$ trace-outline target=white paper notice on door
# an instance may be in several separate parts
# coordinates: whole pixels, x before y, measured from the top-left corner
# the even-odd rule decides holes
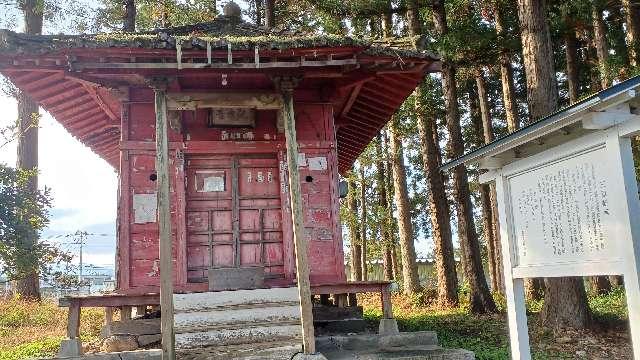
[[[309,170],[326,170],[327,168],[327,158],[322,156],[318,157],[311,157],[307,159]]]
[[[222,176],[210,176],[204,178],[203,188],[202,191],[205,192],[224,192],[224,177]]]
[[[138,224],[151,223],[156,223],[157,201],[157,196],[155,192],[151,194],[133,194],[134,223]]]

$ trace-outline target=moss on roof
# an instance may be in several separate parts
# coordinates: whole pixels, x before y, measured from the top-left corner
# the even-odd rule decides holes
[[[388,56],[427,59],[439,59],[434,55],[426,52],[413,50],[412,46],[414,42],[410,39],[373,40],[322,34],[296,32],[280,29],[269,29],[244,22],[239,22],[233,18],[221,16],[210,22],[137,33],[126,33],[120,32],[96,34],[68,35],[26,35],[7,30],[0,30],[0,54],[42,54],[75,48],[107,48],[112,47],[158,49],[175,49],[178,42],[183,49],[206,49],[208,42],[213,49],[252,50],[257,47],[262,50],[278,50],[331,47],[361,47],[366,54],[377,56]]]

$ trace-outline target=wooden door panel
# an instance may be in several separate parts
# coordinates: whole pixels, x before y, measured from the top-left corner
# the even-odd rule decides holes
[[[270,277],[284,277],[282,221],[277,157],[273,156],[242,156],[236,157],[192,158],[186,160],[187,188],[187,235],[189,280],[194,281],[201,281],[207,277],[207,269],[213,268],[263,266]]]

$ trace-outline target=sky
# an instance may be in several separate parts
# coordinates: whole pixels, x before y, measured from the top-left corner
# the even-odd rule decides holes
[[[51,188],[53,200],[49,227],[42,233],[42,238],[61,245],[63,249],[78,254],[78,246],[69,243],[74,239],[64,236],[80,230],[96,235],[89,236],[83,254],[83,261],[99,265],[113,265],[115,257],[115,227],[117,196],[117,174],[111,166],[74,138],[55,120],[47,113],[41,110],[42,118],[39,131],[39,183],[41,188],[45,186]],[[0,94],[0,128],[14,123],[17,116],[17,105],[14,99]],[[0,162],[15,166],[16,160],[16,140],[0,149]]]

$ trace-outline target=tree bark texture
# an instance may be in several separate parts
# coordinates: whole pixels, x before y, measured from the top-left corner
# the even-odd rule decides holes
[[[450,223],[449,208],[443,178],[439,170],[439,148],[433,133],[435,119],[429,119],[422,103],[422,91],[419,86],[416,90],[416,112],[418,116],[418,129],[421,142],[421,151],[428,188],[428,197],[432,230],[432,236],[434,243],[434,254],[438,288],[438,306],[443,307],[454,307],[458,305],[458,296],[457,291],[458,283]]]
[[[348,223],[350,237],[351,253],[351,270],[353,281],[362,281],[362,275],[361,252],[360,233],[357,216],[358,210],[357,199],[359,195],[355,181],[351,178],[348,179],[348,188],[347,201],[352,217]]]
[[[610,83],[608,73],[608,46],[606,36],[607,28],[602,16],[602,9],[595,4],[592,7],[592,19],[594,31],[594,40],[598,61],[598,66],[600,77],[600,81],[602,89],[609,87]]]
[[[526,278],[525,281],[525,293],[526,299],[536,301],[543,300],[545,292],[544,286],[545,288],[544,279],[542,278]]]
[[[393,31],[393,18],[391,10],[392,5],[390,0],[386,1],[386,8],[389,10],[383,14],[382,15],[382,36],[385,38],[393,37],[394,36]]]
[[[549,28],[546,19],[546,5],[545,0],[518,0],[518,13],[519,17],[525,69],[527,80],[527,90],[530,114],[531,119],[538,119],[551,113],[558,108],[556,79],[553,64],[553,55]],[[582,279],[560,278],[545,279],[545,301],[542,313],[542,320],[553,327],[579,325],[579,327],[586,325],[589,314],[584,286]]]
[[[367,247],[367,222],[366,187],[367,187],[365,175],[365,171],[364,166],[361,166],[360,173],[360,196],[361,218],[360,227],[361,233],[360,237],[361,243],[361,261],[362,271],[361,269],[362,277],[362,281],[368,281]]]
[[[482,72],[479,70],[475,73],[477,92],[469,91],[469,97],[471,112],[471,117],[476,134],[475,138],[476,140],[475,145],[479,147],[493,140],[493,135],[490,116],[488,99],[485,81]],[[491,288],[495,291],[498,287],[498,279],[496,257],[496,245],[494,237],[493,212],[496,211],[492,208],[491,195],[491,190],[489,184],[479,184],[479,191],[482,213],[482,221],[485,243],[487,251],[487,261],[491,283]]]
[[[475,227],[473,215],[473,206],[471,200],[466,168],[462,165],[453,169],[453,189],[458,218],[458,235],[462,252],[464,272],[470,287],[471,296],[470,307],[472,312],[476,313],[495,312],[496,308],[485,278],[478,238]],[[457,88],[455,80],[455,68],[445,60],[442,67],[442,85],[445,102],[446,119],[449,136],[449,142],[450,158],[456,158],[464,154],[464,143],[462,135],[458,110]],[[443,37],[448,32],[444,5],[442,1],[434,1],[433,6],[433,13],[434,23],[437,33]]]
[[[271,28],[275,27],[275,0],[264,0],[264,7],[265,25],[267,28]]]
[[[39,108],[38,104],[25,93],[19,90],[17,97],[18,107],[19,135],[17,145],[17,168],[24,170],[38,170],[38,144]],[[41,34],[43,22],[43,10],[42,3],[37,0],[25,0],[21,5],[25,25],[24,32],[27,34]],[[19,294],[26,298],[36,299],[40,299],[40,295],[38,265],[34,263],[31,271],[23,277],[15,282],[15,291]],[[38,241],[38,237],[26,237],[23,239],[25,248],[32,248]],[[29,180],[29,188],[33,191],[38,190],[38,175],[36,174]]]
[[[123,31],[128,32],[136,32],[136,14],[137,12],[136,7],[135,0],[125,0],[125,4]]]
[[[402,261],[403,286],[405,294],[413,294],[419,292],[421,289],[419,282],[416,260],[416,256],[411,219],[410,208],[406,176],[404,164],[403,146],[400,137],[392,121],[389,126],[391,159],[393,172],[395,201],[397,207],[399,240]]]
[[[261,0],[254,0],[255,10],[255,17],[256,25],[260,26],[261,24],[262,26],[263,18],[263,5],[262,7],[263,1]]]
[[[637,67],[639,62],[640,52],[640,3],[636,0],[622,0],[622,6],[624,11],[626,30],[626,41],[628,48],[629,58],[629,62],[632,67]]]
[[[546,116],[556,110],[558,102],[557,86],[554,68],[552,46],[549,28],[546,18],[546,0],[518,0],[518,13],[520,24],[523,57],[527,83],[527,98],[529,106],[529,114],[530,122]]]
[[[389,236],[390,219],[391,213],[389,210],[389,206],[386,189],[386,176],[385,161],[384,157],[382,133],[379,133],[376,140],[376,165],[377,169],[376,176],[376,185],[378,192],[378,201],[379,211],[382,213],[380,217],[381,221],[379,225],[380,231],[380,237],[383,260],[384,279],[389,280],[393,279],[393,266],[391,250],[392,242]]]
[[[612,287],[608,276],[590,276],[589,280],[592,293],[596,295],[604,295],[610,292]]]
[[[563,36],[565,47],[566,70],[568,93],[570,103],[576,103],[579,98],[579,82],[578,65],[577,42],[575,28],[571,19],[565,15],[564,19],[567,28]]]
[[[509,49],[501,46],[499,58],[501,78],[503,98],[507,125],[509,133],[519,129],[519,119],[517,109],[515,88],[513,74],[513,69]],[[503,41],[506,36],[506,32],[504,26],[502,10],[498,3],[494,7],[494,16],[496,31],[500,40]]]
[[[543,324],[554,329],[559,329],[567,327],[580,328],[584,328],[588,326],[591,320],[591,315],[588,305],[582,277],[571,277],[569,278],[548,278],[544,279],[545,287],[544,305],[541,314]]]
[[[398,248],[397,225],[397,221],[393,215],[394,193],[393,174],[391,162],[388,153],[385,152],[386,159],[385,164],[385,171],[387,175],[385,181],[387,199],[388,209],[388,220],[389,224],[387,236],[390,242],[393,272],[393,279],[399,279],[402,277],[401,262],[398,257],[397,246]],[[388,131],[382,132],[383,146],[384,149],[389,149]]]

